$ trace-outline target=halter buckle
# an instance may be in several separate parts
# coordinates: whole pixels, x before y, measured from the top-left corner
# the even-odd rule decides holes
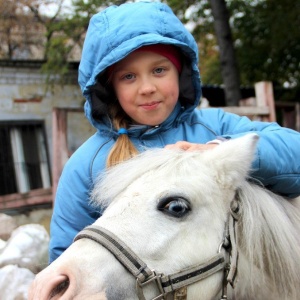
[[[165,299],[166,294],[163,289],[162,284],[161,277],[162,279],[162,274],[156,274],[156,272],[155,271],[151,271],[153,272],[153,276],[148,277],[145,281],[141,282],[138,277],[136,280],[136,287],[137,293],[139,300],[146,300],[145,296],[144,295],[143,288],[147,285],[153,282],[155,283],[158,290],[160,294],[157,296],[151,299],[152,300],[161,300]]]

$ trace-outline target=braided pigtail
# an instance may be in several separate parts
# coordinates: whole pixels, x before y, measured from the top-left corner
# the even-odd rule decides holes
[[[128,123],[129,123],[123,110],[117,105],[111,109],[112,120],[114,128],[117,130],[119,135],[117,139],[108,156],[106,164],[108,168],[128,159],[138,154],[138,151],[130,140],[127,133]]]

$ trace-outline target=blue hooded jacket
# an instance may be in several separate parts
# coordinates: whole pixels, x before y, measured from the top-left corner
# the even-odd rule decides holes
[[[256,132],[260,137],[256,159],[253,163],[253,171],[251,175],[272,191],[290,198],[300,195],[300,133],[281,127],[275,123],[252,122],[247,118],[228,113],[218,109],[198,109],[201,95],[201,85],[198,67],[198,48],[194,39],[167,5],[157,2],[139,2],[124,4],[120,6],[112,6],[93,16],[90,22],[85,41],[79,71],[79,82],[82,92],[86,99],[85,108],[86,117],[97,130],[70,158],[64,168],[58,186],[51,224],[51,235],[49,255],[50,262],[56,259],[72,242],[75,235],[86,226],[91,224],[102,214],[101,209],[97,210],[89,204],[89,193],[93,187],[95,178],[105,167],[107,156],[118,135],[107,115],[107,104],[111,101],[110,94],[100,82],[107,67],[119,61],[138,48],[142,46],[153,44],[169,44],[178,47],[183,55],[183,67],[180,76],[180,90],[179,101],[171,115],[161,124],[155,127],[145,126],[129,128],[128,135],[138,150],[142,151],[147,148],[160,147],[180,141],[203,144],[220,137],[228,139],[235,138],[250,132]],[[93,92],[96,86],[97,93]]]

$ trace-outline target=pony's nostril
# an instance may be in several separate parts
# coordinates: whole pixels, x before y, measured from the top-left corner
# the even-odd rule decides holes
[[[52,290],[49,298],[52,300],[59,299],[67,290],[70,284],[69,278],[67,277],[65,277],[63,281],[59,282]]]

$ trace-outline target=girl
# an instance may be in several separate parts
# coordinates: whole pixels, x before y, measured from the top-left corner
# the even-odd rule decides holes
[[[58,186],[51,225],[50,262],[56,259],[72,242],[75,235],[86,226],[91,224],[101,215],[102,211],[97,210],[89,204],[89,195],[98,174],[104,169],[131,157],[147,148],[158,147],[181,148],[187,150],[205,150],[216,146],[224,140],[238,137],[250,132],[256,132],[260,137],[256,160],[253,163],[252,177],[274,192],[291,198],[300,195],[300,133],[281,127],[275,123],[252,122],[247,118],[228,113],[218,109],[197,110],[201,95],[201,86],[198,67],[198,54],[197,45],[194,39],[167,5],[157,2],[136,2],[110,7],[94,16],[90,22],[85,41],[79,71],[79,83],[86,99],[85,108],[86,117],[98,131],[74,153],[65,166]]]

